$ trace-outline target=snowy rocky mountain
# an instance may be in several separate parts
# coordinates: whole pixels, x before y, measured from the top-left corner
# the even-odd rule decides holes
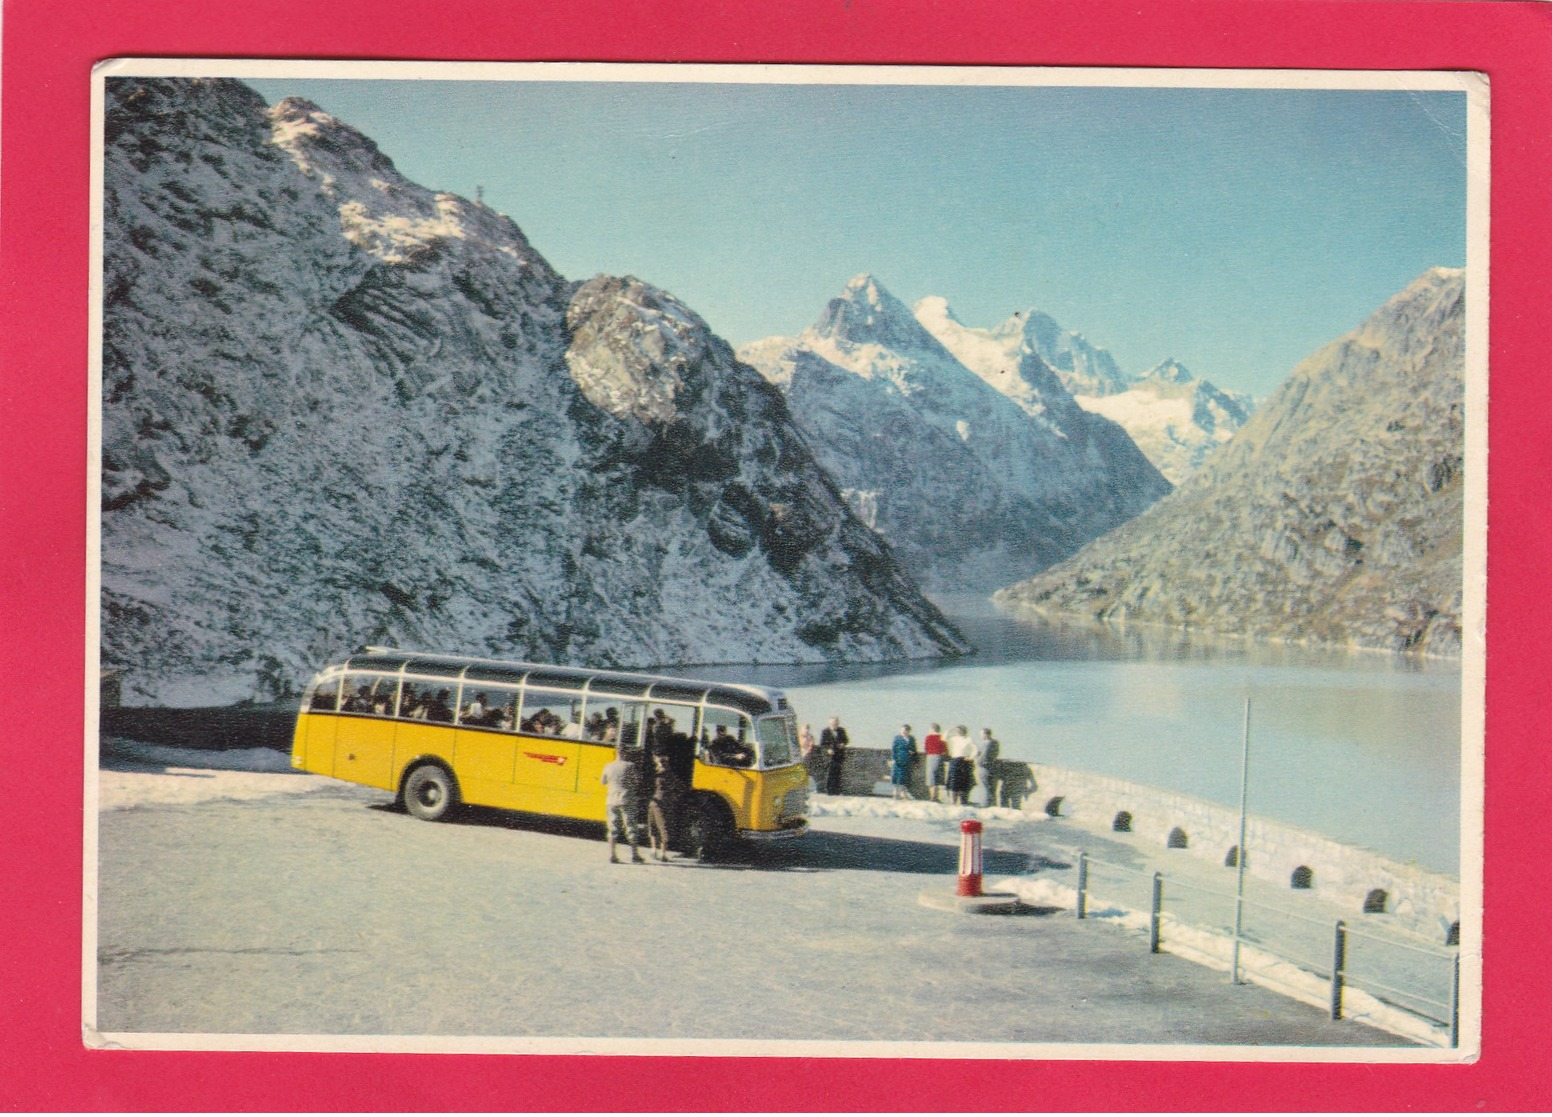
[[[290,695],[325,660],[365,640],[476,654],[627,665],[934,656],[964,651],[963,642],[868,527],[855,517],[792,426],[784,399],[676,299],[637,280],[599,277],[578,286],[557,275],[509,219],[481,205],[408,183],[366,137],[301,100],[271,107],[237,81],[109,79],[105,126],[102,418],[102,664],[120,670],[127,702],[199,704]]]
[[[1247,395],[1223,391],[1196,377],[1176,361],[1166,360],[1135,380],[1122,371],[1106,349],[1094,347],[1080,334],[1064,330],[1049,316],[1034,310],[1017,313],[991,330],[963,326],[943,298],[930,297],[918,302],[913,311],[923,327],[980,377],[1027,409],[1038,406],[1051,389],[1039,387],[1054,378],[1072,393],[1080,407],[1118,423],[1171,484],[1179,485],[1245,422],[1254,405]]]
[[[1464,275],[1459,270],[1435,269],[1425,273],[1352,332],[1308,357],[1233,439],[1183,486],[1143,515],[1049,571],[996,595],[1002,603],[1036,613],[1085,615],[1105,620],[1152,622],[1225,634],[1317,641],[1435,654],[1458,655],[1461,644],[1464,427]]]
[[[1180,485],[1245,424],[1255,405],[1246,394],[1221,390],[1208,381],[1194,376],[1182,365],[1170,358],[1144,373],[1125,390],[1107,395],[1077,396],[1079,404],[1122,425],[1146,455],[1173,484]]]
[[[985,590],[1045,567],[1142,511],[1170,488],[1118,425],[1082,410],[1048,367],[1035,356],[1018,367],[1022,395],[1005,394],[983,380],[921,325],[911,311],[871,276],[859,275],[828,305],[816,323],[797,338],[769,338],[741,348],[740,355],[780,388],[810,447],[861,516],[887,538],[910,570],[932,586]]]

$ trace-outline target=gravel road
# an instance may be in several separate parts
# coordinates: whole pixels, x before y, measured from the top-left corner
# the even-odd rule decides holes
[[[101,773],[96,1029],[123,1046],[207,1046],[209,1033],[246,1036],[236,1046],[330,1047],[325,1040],[261,1041],[253,1037],[500,1037],[509,1050],[630,1050],[634,1041],[675,1040],[673,1050],[868,1053],[872,1042],[950,1044],[1144,1044],[1390,1047],[1405,1042],[1254,987],[1231,987],[1222,975],[1168,955],[1150,956],[1137,934],[1034,908],[1010,916],[963,916],[919,905],[922,889],[953,890],[958,837],[951,823],[907,819],[821,818],[801,841],[722,864],[608,864],[600,828],[475,811],[453,824],[427,824],[393,810],[386,795],[316,777],[152,770]],[[1026,827],[988,825],[987,879],[1025,872],[1039,862]],[[920,1054],[965,1055],[966,1049],[932,1046]],[[1033,1054],[1035,1050],[988,1047],[986,1054]],[[440,1049],[433,1040],[383,1045]]]

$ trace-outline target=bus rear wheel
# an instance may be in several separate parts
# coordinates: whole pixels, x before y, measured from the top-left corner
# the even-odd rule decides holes
[[[732,820],[725,807],[718,800],[704,799],[691,806],[686,833],[686,844],[689,855],[698,861],[707,862],[713,860],[730,846],[734,837]]]
[[[458,797],[456,787],[450,774],[441,766],[434,764],[423,764],[412,771],[405,781],[403,797],[405,807],[412,816],[425,821],[439,821],[447,818],[457,804]]]

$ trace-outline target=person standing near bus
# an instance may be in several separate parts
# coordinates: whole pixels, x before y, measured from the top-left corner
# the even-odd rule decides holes
[[[929,798],[933,802],[941,802],[940,788],[944,783],[944,770],[946,758],[946,747],[939,723],[932,723],[929,734],[923,739],[923,748],[926,759],[925,780]]]
[[[948,739],[946,745],[949,767],[947,784],[951,805],[964,805],[974,785],[974,766],[977,750],[966,726],[959,725]]]
[[[826,781],[826,794],[838,796],[841,792],[841,774],[846,751],[849,744],[847,732],[840,724],[838,716],[831,716],[828,725],[822,730],[818,747],[821,754],[827,762]]]
[[[1000,744],[989,728],[983,728],[976,759],[976,768],[978,779],[985,791],[985,805],[991,807],[1000,805],[998,801],[997,787],[1000,752]]]
[[[638,850],[638,835],[636,820],[639,792],[639,775],[636,765],[621,752],[616,754],[616,759],[605,765],[600,775],[600,781],[606,788],[606,805],[608,832],[609,862],[619,864],[615,844],[622,837],[630,844],[632,863],[645,863]]]
[[[803,723],[799,736],[799,745],[801,762],[808,776],[809,789],[811,793],[816,793],[819,787],[815,772],[815,768],[818,758],[816,751],[817,744],[809,724]]]
[[[891,748],[891,779],[893,799],[912,799],[909,787],[911,773],[917,754],[917,745],[909,724],[903,724],[899,732],[893,740]]]
[[[659,754],[652,759],[655,769],[655,779],[648,811],[648,838],[654,860],[667,861],[669,850],[674,846],[676,839],[675,821],[688,788],[683,780],[673,771],[667,755]]]

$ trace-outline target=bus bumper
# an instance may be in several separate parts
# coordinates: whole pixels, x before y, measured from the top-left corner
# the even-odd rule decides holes
[[[760,842],[781,841],[796,838],[808,832],[808,824],[806,820],[775,830],[738,830],[736,834],[738,839],[743,841]]]

